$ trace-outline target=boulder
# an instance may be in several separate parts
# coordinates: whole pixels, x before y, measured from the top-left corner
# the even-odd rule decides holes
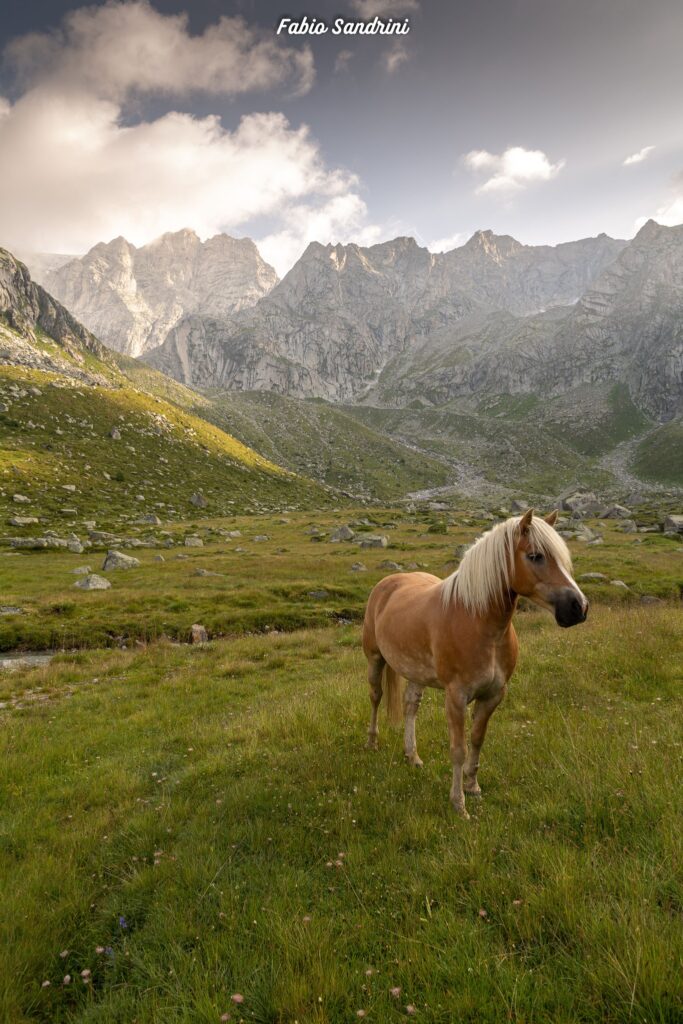
[[[82,575],[86,575],[91,573],[91,566],[81,566],[69,571],[72,573],[70,574]]]
[[[385,570],[393,572],[400,572],[402,567],[394,561],[390,560],[386,560],[381,563],[380,564],[379,568]]]
[[[116,570],[128,570],[140,566],[141,562],[137,558],[125,554],[119,551],[111,549],[107,553],[102,568],[103,571]]]
[[[198,508],[206,508],[208,505],[208,501],[201,492],[195,492],[190,499],[190,503],[194,506]]]
[[[363,563],[359,562],[356,562],[351,565],[351,572],[363,572],[367,571],[367,567]]]
[[[622,580],[614,579],[615,580],[610,580],[610,584],[616,587],[624,589],[629,589],[626,583]]]
[[[184,541],[184,545],[187,547],[203,547],[203,540],[196,536],[187,536]]]
[[[664,521],[663,528],[665,532],[676,533],[683,533],[683,515],[669,514]]]
[[[638,528],[636,522],[631,519],[626,519],[621,521],[620,527],[623,533],[636,533]]]
[[[136,520],[135,519],[135,523],[141,525],[152,525],[159,526],[162,524],[162,520],[155,514],[147,514]]]
[[[24,504],[32,502],[30,498],[24,495],[20,494],[13,494],[12,500],[16,503]]]
[[[334,530],[329,539],[331,543],[346,542],[353,540],[355,536],[354,532],[348,525],[343,525]]]
[[[575,491],[574,492],[562,498],[561,503],[562,509],[569,511],[583,511],[587,505],[597,502],[597,497],[592,491]]]
[[[329,597],[328,591],[323,589],[319,590],[314,590],[307,593],[309,597],[315,600],[324,600]]]
[[[630,509],[618,504],[614,504],[604,512],[601,518],[606,519],[629,519],[631,515]]]
[[[195,644],[200,644],[208,642],[208,633],[204,626],[200,624],[194,624],[191,626],[190,643]]]
[[[83,553],[85,549],[79,540],[67,540],[67,549],[73,553]]]
[[[106,579],[95,574],[89,574],[74,584],[75,587],[86,590],[105,590],[111,588],[111,583]]]
[[[388,545],[388,540],[386,536],[368,534],[361,539],[360,544],[361,549],[380,548],[386,548]]]
[[[33,525],[37,525],[39,521],[37,517],[31,516],[13,516],[8,521],[9,525],[17,527],[21,527]]]
[[[120,440],[121,436],[120,432],[117,427],[113,427],[109,433],[109,438],[116,440]]]

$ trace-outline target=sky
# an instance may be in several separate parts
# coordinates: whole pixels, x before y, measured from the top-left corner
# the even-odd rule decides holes
[[[220,231],[254,238],[265,258],[283,275],[310,241],[373,243],[406,234],[436,252],[454,248],[479,228],[512,235],[526,244],[551,244],[601,233],[628,239],[650,217],[667,224],[683,223],[683,6],[679,0],[452,0],[305,0],[152,0],[117,0],[89,5],[69,0],[4,0],[0,31],[0,245],[18,252],[79,253],[119,235],[140,246],[165,232],[191,227],[204,239]],[[352,23],[376,17],[410,23],[407,35],[332,35],[335,17]],[[299,21],[305,13],[329,25],[327,35],[276,34],[283,15]]]

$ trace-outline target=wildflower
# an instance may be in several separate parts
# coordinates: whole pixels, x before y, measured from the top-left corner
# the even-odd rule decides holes
[[[231,996],[232,1002],[236,1004],[242,1004],[244,1001],[244,997],[241,993],[236,993]]]
[[[406,1012],[408,1015],[412,1015],[416,1014],[416,1007],[412,1004],[408,1004],[406,1007]]]
[[[59,954],[61,958],[66,958],[68,955],[69,951],[67,949],[63,949]]]
[[[229,1013],[225,1013],[221,1015],[220,1020],[222,1022],[226,1022],[231,1020],[231,1016]]]
[[[45,980],[44,982],[43,980],[41,987],[44,988],[50,987],[51,983],[49,980]]]
[[[71,976],[68,974],[64,976],[63,980],[63,984],[68,986],[71,982]]]
[[[360,1009],[358,1010],[357,1011],[357,1017],[362,1018],[366,1017],[366,1012],[364,1009]]]
[[[397,998],[399,997],[401,992],[401,988],[397,986],[395,986],[389,989],[390,994],[393,998]]]
[[[485,909],[481,908],[480,910],[479,908],[478,914],[481,919],[486,919],[488,916],[487,912]]]
[[[306,924],[310,923],[312,919],[310,915],[305,915],[302,919],[303,923]]]
[[[99,955],[103,954],[105,950],[104,951],[104,947],[100,946],[95,947],[95,952]]]
[[[123,929],[127,929],[128,927],[127,921],[123,915],[119,916],[119,926]]]

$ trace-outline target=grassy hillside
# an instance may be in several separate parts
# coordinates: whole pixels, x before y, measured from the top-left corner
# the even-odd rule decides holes
[[[322,401],[307,401],[265,392],[207,394],[211,405],[199,401],[194,411],[209,419],[273,461],[292,470],[354,494],[372,496],[382,500],[392,500],[419,489],[440,486],[453,480],[452,471],[439,458],[423,455],[358,421],[343,410]]]
[[[662,426],[643,440],[637,448],[633,468],[641,476],[646,479],[663,481],[667,483],[683,486],[683,419],[680,418]]]
[[[12,514],[37,516],[66,526],[84,519],[97,519],[98,525],[138,514],[155,512],[165,518],[186,517],[192,512],[191,495],[202,490],[214,513],[326,500],[317,486],[288,474],[213,425],[174,404],[136,389],[124,377],[113,387],[95,387],[64,376],[26,368],[2,366],[0,374],[0,454],[0,514],[5,520]],[[28,498],[30,503],[17,504],[12,496],[17,493]],[[113,429],[121,436],[112,439]]]
[[[521,658],[508,698],[492,719],[481,767],[482,802],[468,801],[473,820],[465,823],[450,811],[448,742],[441,694],[427,693],[417,724],[422,771],[404,765],[400,734],[382,729],[379,753],[363,750],[369,707],[356,625],[219,642],[200,649],[159,644],[146,649],[63,654],[46,668],[18,671],[3,681],[0,774],[5,799],[1,836],[0,1015],[6,1021],[51,1024],[214,1024],[228,1022],[338,1024],[362,1017],[385,1024],[411,1018],[431,1024],[520,1022],[564,1024],[632,1021],[677,1024],[683,999],[682,789],[665,781],[680,759],[681,639],[674,607],[612,608],[596,607],[585,626],[562,632],[547,615],[519,615]]]

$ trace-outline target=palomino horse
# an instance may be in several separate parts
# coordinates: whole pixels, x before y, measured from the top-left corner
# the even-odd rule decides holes
[[[401,717],[400,676],[408,680],[404,696],[405,727],[404,748],[406,758],[412,765],[423,765],[416,750],[415,721],[425,686],[444,689],[453,771],[450,799],[456,811],[467,819],[464,795],[481,796],[477,775],[480,754],[490,716],[502,700],[517,660],[518,642],[511,620],[520,594],[553,613],[559,626],[569,627],[586,620],[588,602],[571,575],[571,559],[567,546],[553,528],[558,512],[539,519],[530,508],[523,516],[510,518],[489,530],[466,552],[457,571],[444,580],[424,572],[390,575],[381,580],[371,592],[364,618],[363,647],[367,660],[372,711],[367,746],[376,750],[378,733],[377,716],[385,681],[389,721],[398,725]],[[468,755],[465,736],[466,707],[475,700]]]

